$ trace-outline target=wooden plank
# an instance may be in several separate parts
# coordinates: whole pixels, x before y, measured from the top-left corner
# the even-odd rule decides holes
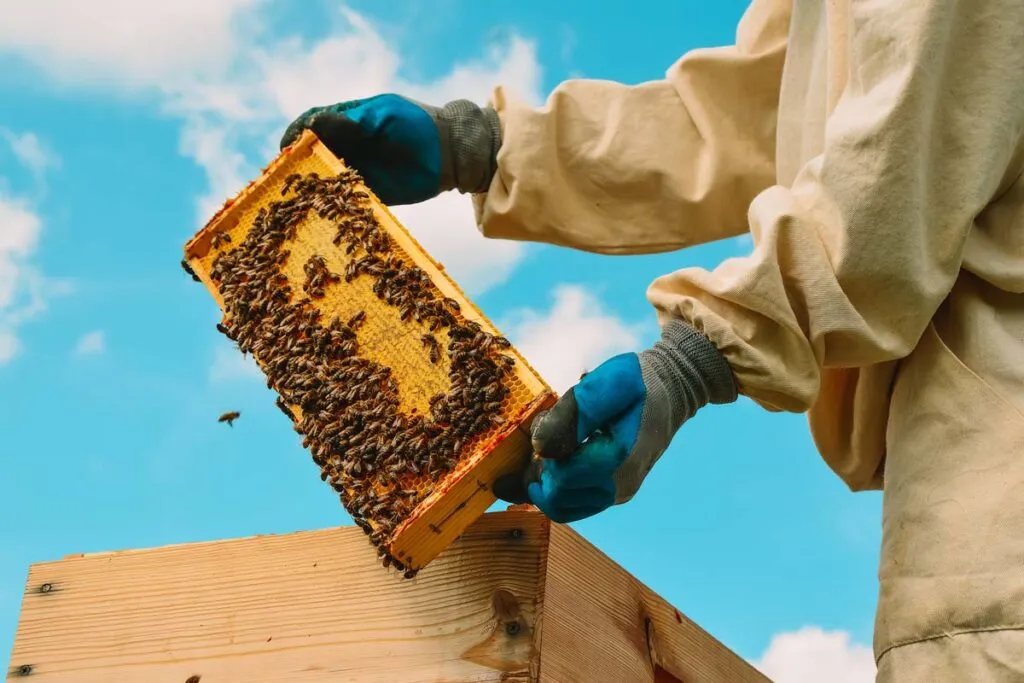
[[[8,679],[53,683],[308,683],[354,681],[369,683],[469,683],[530,681],[538,659],[534,645],[549,524],[536,513],[513,511],[485,515],[457,542],[412,581],[404,581],[376,565],[364,535],[353,527],[134,551],[93,554],[31,566]],[[29,678],[20,677],[21,667],[28,667]]]
[[[496,501],[490,487],[499,476],[516,468],[530,455],[528,425],[537,412],[552,405],[557,397],[524,358],[513,348],[502,351],[516,360],[509,384],[512,394],[502,405],[504,422],[465,442],[457,467],[436,484],[427,476],[395,488],[419,491],[423,499],[389,532],[382,546],[405,566],[417,570],[431,561]],[[450,390],[448,358],[432,365],[419,337],[428,330],[426,323],[401,320],[399,307],[386,304],[374,294],[366,277],[344,282],[327,287],[325,297],[310,304],[321,312],[321,320],[348,319],[359,310],[367,315],[357,334],[360,356],[390,369],[398,385],[401,409],[406,415],[430,413],[430,396]],[[281,197],[287,176],[315,172],[326,178],[343,172],[346,168],[309,130],[266,168],[260,177],[227,203],[185,247],[186,260],[222,310],[226,304],[210,274],[218,249],[214,247],[215,235],[227,234],[231,240],[223,249],[232,250],[243,242],[258,211]],[[424,271],[442,296],[457,301],[461,318],[478,323],[483,330],[498,336],[499,331],[369,189],[362,186],[377,222],[392,240],[392,253]],[[304,280],[303,263],[313,254],[323,257],[332,273],[343,273],[355,257],[333,243],[337,224],[312,212],[300,225],[296,238],[285,245],[291,254],[282,269],[293,292],[301,293]],[[303,412],[293,404],[290,411],[300,420]],[[257,363],[265,370],[264,356],[255,352]],[[436,331],[439,340],[447,340],[447,331]]]
[[[540,683],[589,683],[593,681],[628,681],[632,683],[669,683],[674,679],[688,683],[771,683],[766,677],[682,614],[567,526],[551,525],[544,589],[540,673]]]

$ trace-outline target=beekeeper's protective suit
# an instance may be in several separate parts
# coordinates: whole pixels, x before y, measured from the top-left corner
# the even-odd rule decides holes
[[[475,194],[479,226],[488,237],[544,242],[610,254],[657,253],[751,232],[755,246],[752,256],[725,261],[713,271],[689,268],[659,277],[648,292],[663,324],[663,338],[653,349],[615,357],[589,374],[534,426],[535,446],[548,459],[526,471],[517,493],[560,521],[574,520],[629,499],[681,424],[701,406],[745,395],[770,410],[808,411],[812,433],[823,458],[853,491],[884,487],[884,525],[875,644],[879,681],[909,683],[1024,681],[1024,5],[1018,0],[755,0],[740,23],[735,46],[692,51],[671,67],[664,80],[633,86],[581,79],[562,83],[541,109],[525,106],[498,89],[489,108],[458,101],[438,109],[390,95],[309,110],[288,129],[284,143],[308,126],[359,170],[386,203],[418,202],[450,188]]]

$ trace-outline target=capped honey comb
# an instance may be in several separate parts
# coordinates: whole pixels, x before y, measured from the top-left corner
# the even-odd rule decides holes
[[[357,174],[331,153],[308,131],[266,168],[260,177],[228,202],[185,247],[184,269],[208,288],[225,316],[217,329],[254,358],[278,395],[277,404],[298,432],[325,482],[376,547],[385,566],[393,566],[409,579],[441,552],[496,500],[490,488],[496,478],[519,467],[530,454],[528,423],[556,399],[550,388],[370,191]]]

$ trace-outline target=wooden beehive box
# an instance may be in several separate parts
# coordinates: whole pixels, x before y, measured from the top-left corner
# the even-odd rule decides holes
[[[342,502],[377,547],[385,564],[397,566],[409,579],[453,541],[496,500],[490,488],[497,477],[521,465],[530,454],[528,425],[535,414],[554,403],[555,394],[449,277],[351,171],[308,131],[264,170],[263,174],[232,200],[186,245],[183,266],[207,287],[225,315],[219,329],[251,353],[280,397],[277,405],[291,418],[321,470],[321,477],[339,492]]]
[[[768,679],[570,529],[550,522],[536,511],[512,510],[485,515],[413,581],[397,582],[385,575],[367,553],[361,531],[353,527],[72,557],[31,565],[7,679],[48,683],[613,683],[771,683]]]

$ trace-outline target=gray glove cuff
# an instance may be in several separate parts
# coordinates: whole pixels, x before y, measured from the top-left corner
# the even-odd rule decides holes
[[[666,403],[674,407],[672,425],[676,430],[699,409],[709,403],[720,404],[736,401],[738,391],[732,369],[714,344],[705,336],[681,320],[671,320],[663,326],[660,340],[650,349],[639,353],[641,370],[648,394],[649,403]]]
[[[672,320],[663,326],[661,338],[652,348],[638,354],[641,372],[646,389],[646,399],[636,443],[631,456],[616,473],[617,503],[627,502],[635,494],[644,478],[667,448],[678,429],[702,407],[709,403],[722,404],[736,401],[738,390],[731,367],[711,341],[682,320]]]
[[[434,119],[440,135],[442,157],[441,170],[441,192],[456,189],[464,193],[482,194],[487,191],[497,166],[497,154],[501,144],[500,121],[496,111],[489,107],[481,107],[468,100],[460,99],[448,103],[441,108],[422,105]]]

